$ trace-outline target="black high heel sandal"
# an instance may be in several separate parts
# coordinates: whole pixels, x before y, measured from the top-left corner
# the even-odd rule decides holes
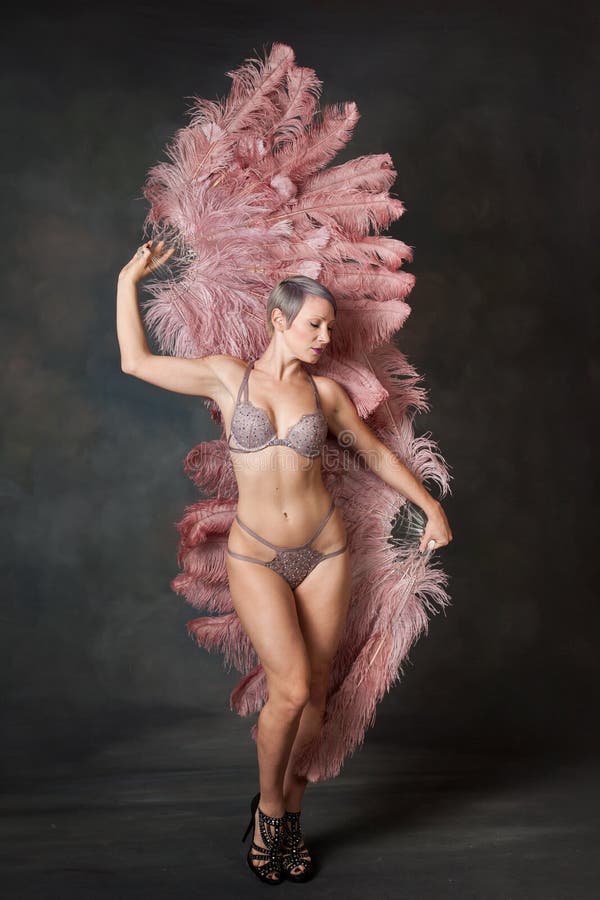
[[[305,882],[312,878],[315,873],[315,868],[309,852],[305,846],[301,846],[303,838],[300,822],[300,812],[290,812],[286,811],[284,815],[285,823],[282,852],[282,863],[285,876],[288,880],[296,882]],[[300,873],[292,873],[297,866],[303,866],[304,870]]]
[[[267,815],[259,808],[260,792],[254,796],[251,802],[251,819],[241,841],[244,842],[252,828],[252,843],[247,855],[247,862],[254,874],[266,884],[279,885],[284,879],[281,860],[281,845],[285,816],[279,817],[272,817]],[[255,816],[258,807],[259,817],[259,828],[265,847],[258,845],[254,841],[256,821]],[[279,877],[275,878],[269,877],[270,873],[279,873]],[[263,863],[259,865],[254,865],[253,860]],[[264,864],[261,860],[267,860]]]

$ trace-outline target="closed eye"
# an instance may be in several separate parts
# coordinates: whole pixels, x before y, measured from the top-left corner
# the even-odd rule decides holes
[[[310,322],[310,324],[314,327],[318,327],[319,325],[319,323]],[[333,332],[334,330],[334,328],[333,327],[329,327],[328,331]]]

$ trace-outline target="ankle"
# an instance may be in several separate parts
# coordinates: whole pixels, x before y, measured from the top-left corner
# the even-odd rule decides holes
[[[270,817],[277,818],[283,817],[285,813],[285,805],[283,801],[276,801],[272,802],[265,800],[263,803],[262,797],[255,812],[258,819],[259,809],[264,814]]]

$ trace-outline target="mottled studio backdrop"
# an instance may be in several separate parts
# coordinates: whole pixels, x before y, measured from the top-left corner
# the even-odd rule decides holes
[[[249,724],[228,710],[228,696],[237,676],[187,638],[185,622],[197,613],[169,589],[176,572],[177,519],[198,493],[181,469],[186,451],[219,432],[200,399],[164,391],[121,373],[114,320],[116,274],[141,241],[146,205],[140,193],[148,168],[164,156],[165,142],[185,123],[192,96],[223,97],[231,84],[225,73],[276,40],[293,46],[298,64],[314,68],[324,84],[322,103],[354,99],[361,114],[353,139],[337,160],[389,151],[399,174],[393,190],[408,210],[391,231],[415,249],[412,313],[396,340],[425,379],[432,411],[417,418],[417,433],[431,431],[451,467],[453,496],[445,502],[455,541],[442,552],[453,604],[414,648],[403,682],[384,699],[361,754],[377,742],[474,747],[547,756],[556,748],[585,754],[597,746],[598,616],[596,444],[591,440],[599,372],[597,355],[598,127],[598,16],[593,4],[311,2],[174,4],[16,5],[3,14],[2,56],[4,237],[2,243],[3,439],[2,755],[9,774],[35,774],[120,756],[130,742],[151,733],[155,743],[186,719],[193,741],[168,752],[171,765],[193,764],[197,746],[213,743],[215,762],[248,760],[254,751]]]

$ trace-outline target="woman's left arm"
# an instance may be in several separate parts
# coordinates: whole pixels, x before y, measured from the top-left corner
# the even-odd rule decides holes
[[[324,408],[330,429],[342,447],[350,447],[361,456],[370,468],[386,482],[422,509],[427,517],[427,524],[420,542],[420,551],[424,552],[430,540],[435,540],[435,548],[446,545],[452,540],[453,535],[444,511],[441,505],[391,450],[382,443],[358,414],[354,404],[342,386],[330,378],[322,377]]]

